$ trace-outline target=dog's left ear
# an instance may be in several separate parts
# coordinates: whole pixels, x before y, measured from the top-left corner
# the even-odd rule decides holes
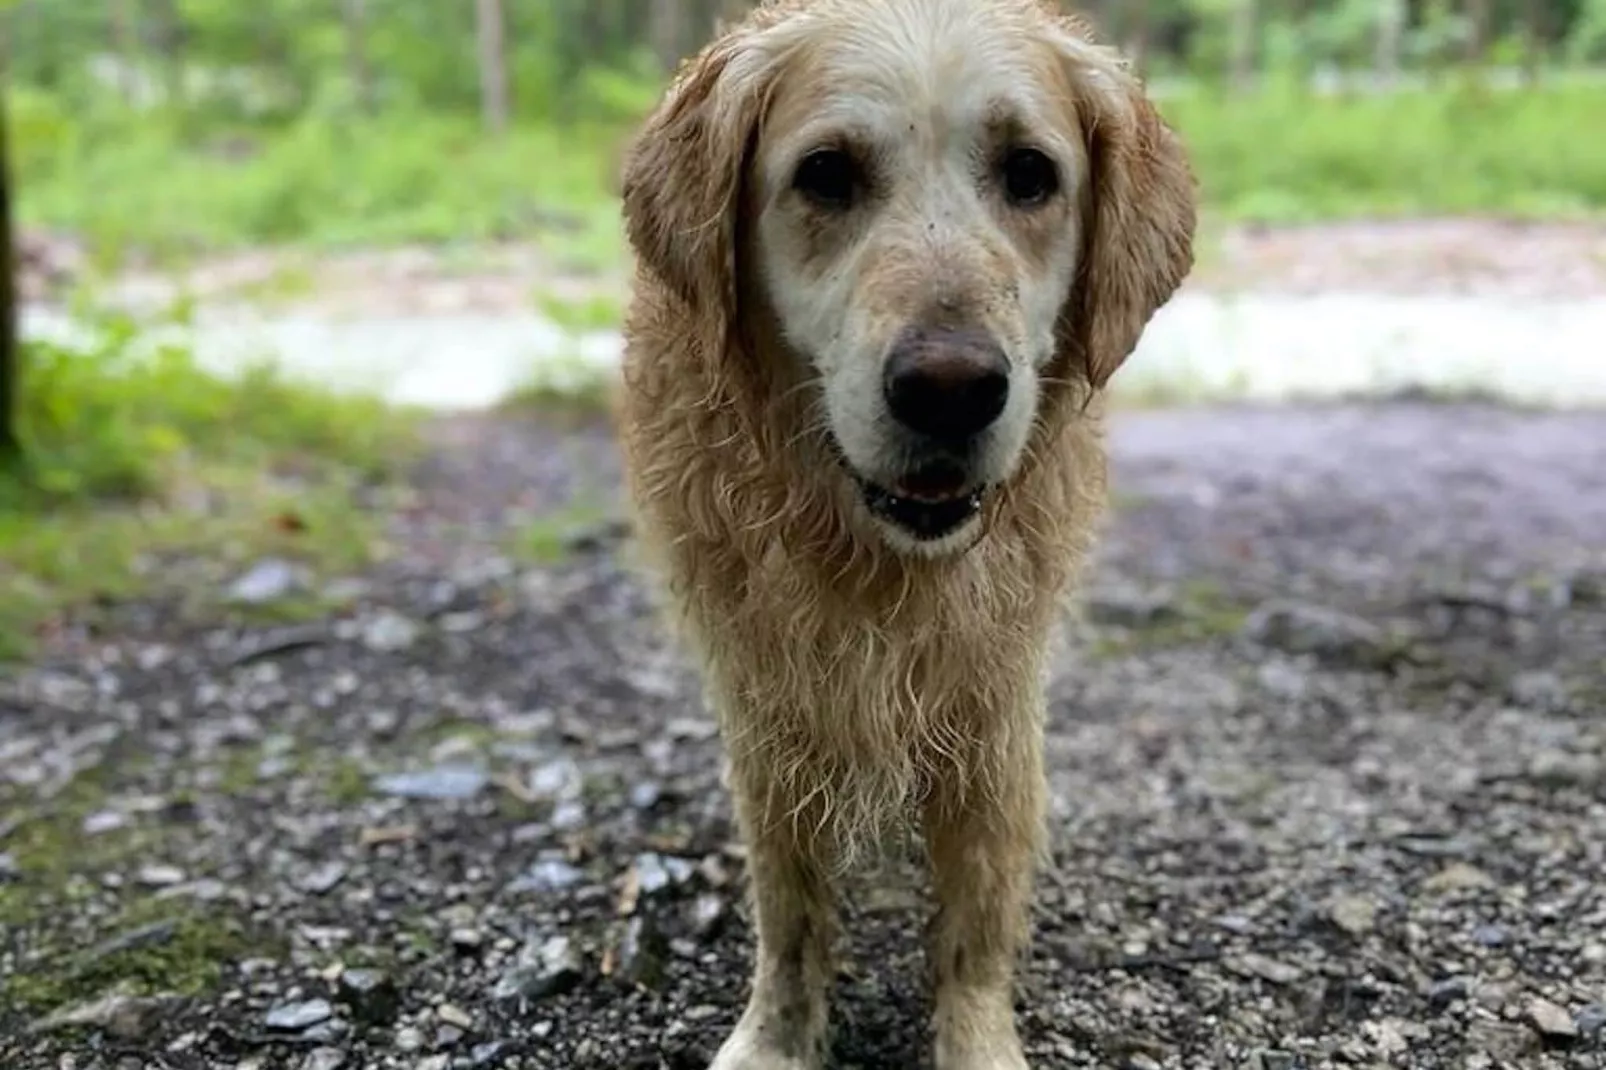
[[[1081,25],[1065,19],[1056,35],[1077,95],[1077,107],[1086,136],[1090,166],[1089,204],[1079,280],[1067,308],[1067,331],[1078,352],[1088,383],[1096,389],[1104,385],[1135,348],[1152,314],[1169,300],[1192,268],[1197,189],[1183,146],[1146,97],[1140,82],[1110,50],[1091,43]]]
[[[735,315],[737,222],[743,177],[761,118],[764,96],[749,56],[740,55],[747,32],[740,28],[726,32],[685,63],[655,110],[647,118],[630,147],[624,163],[621,194],[627,235],[642,264],[696,311],[703,322],[719,322]]]

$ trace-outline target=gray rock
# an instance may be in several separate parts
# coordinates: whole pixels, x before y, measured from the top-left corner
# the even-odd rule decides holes
[[[227,600],[238,604],[261,605],[281,600],[305,587],[305,572],[286,560],[269,558],[259,561],[234,580],[227,590]]]
[[[349,869],[343,862],[331,861],[320,865],[304,874],[297,880],[296,885],[301,891],[315,895],[323,895],[332,890],[343,880]]]
[[[1360,618],[1323,607],[1283,601],[1265,603],[1251,613],[1242,628],[1247,638],[1260,645],[1293,654],[1313,656],[1322,662],[1350,668],[1373,668],[1389,663],[1400,651],[1382,629]]]
[[[584,791],[584,777],[579,765],[571,759],[560,759],[540,766],[533,770],[528,781],[529,792],[536,798],[556,803],[578,800]]]
[[[1606,1030],[1606,1004],[1594,1003],[1585,1006],[1579,1010],[1575,1016],[1575,1023],[1580,1034],[1592,1038]]]
[[[1573,1017],[1563,1008],[1548,1000],[1537,997],[1528,1003],[1525,1009],[1525,1020],[1549,1043],[1568,1044],[1578,1039],[1580,1031]]]
[[[1493,948],[1504,946],[1509,940],[1509,933],[1503,926],[1490,924],[1476,926],[1471,933],[1471,939],[1481,946]]]
[[[649,988],[657,987],[663,981],[668,950],[667,941],[650,918],[638,914],[627,922],[618,946],[617,959],[617,976],[626,983]]]
[[[338,982],[338,995],[360,1022],[370,1025],[386,1025],[394,1019],[399,1009],[400,995],[397,987],[387,974],[375,969],[358,968],[343,971]]]
[[[1427,997],[1430,1004],[1437,1009],[1442,1010],[1457,1001],[1467,998],[1470,990],[1467,980],[1462,977],[1451,977],[1434,982],[1428,990]]]
[[[474,1020],[471,1014],[451,1003],[444,1003],[436,1008],[435,1014],[440,1021],[464,1031],[468,1031],[473,1028]]]
[[[526,873],[509,883],[506,890],[514,893],[531,892],[551,892],[563,890],[579,884],[585,876],[582,871],[559,856],[549,855],[538,858]]]
[[[185,879],[185,873],[177,867],[164,864],[148,864],[140,868],[136,874],[136,881],[147,888],[158,888],[181,884]]]
[[[531,940],[521,947],[514,964],[496,983],[491,995],[499,1001],[540,999],[565,992],[577,985],[582,975],[583,962],[578,950],[568,937],[559,935],[540,940]]]
[[[468,799],[478,794],[489,784],[489,776],[485,768],[475,765],[444,765],[432,769],[383,775],[374,779],[373,786],[379,793],[407,798],[449,800]]]
[[[302,1064],[302,1070],[339,1070],[346,1063],[346,1054],[339,1049],[330,1047],[321,1047],[309,1052]]]
[[[508,1053],[508,1046],[505,1041],[494,1040],[476,1045],[469,1051],[468,1066],[473,1070],[498,1067],[503,1064]]]
[[[328,1001],[320,998],[298,1002],[278,1005],[270,1009],[265,1016],[264,1023],[267,1029],[274,1032],[300,1033],[333,1017],[333,1008]]]
[[[382,610],[363,624],[361,636],[364,646],[373,651],[381,653],[399,652],[412,646],[418,639],[421,629],[415,621],[392,610]]]
[[[164,995],[149,997],[137,997],[125,994],[110,994],[91,1001],[60,1008],[29,1026],[29,1032],[42,1034],[60,1030],[90,1028],[101,1029],[119,1040],[132,1040],[146,1037],[157,1021],[173,1004],[177,997]]]
[[[696,897],[690,908],[690,921],[692,932],[701,939],[708,939],[716,936],[728,917],[728,904],[725,898],[715,893],[705,893]]]
[[[683,884],[690,879],[695,871],[695,865],[686,859],[659,855],[651,852],[645,852],[636,856],[634,867],[641,895],[651,896],[671,887]]]

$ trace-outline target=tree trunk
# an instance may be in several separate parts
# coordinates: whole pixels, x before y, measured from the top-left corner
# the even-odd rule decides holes
[[[0,465],[13,463],[20,457],[21,449],[18,425],[18,407],[20,382],[18,268],[15,245],[7,106],[3,83],[0,83]]]
[[[1490,0],[1466,0],[1465,15],[1467,26],[1467,34],[1463,59],[1468,65],[1481,66],[1487,57],[1491,12]]]
[[[1531,86],[1538,82],[1544,53],[1547,25],[1545,0],[1526,0],[1523,6],[1524,16],[1524,43],[1522,59],[1522,75],[1524,83]]]
[[[132,107],[138,105],[141,74],[136,20],[137,16],[134,10],[135,0],[110,0],[109,14],[111,27],[113,50],[120,68],[120,78],[124,102]]]
[[[1246,93],[1252,88],[1258,31],[1258,12],[1255,0],[1236,0],[1232,18],[1230,65],[1230,85],[1235,92]]]
[[[1398,75],[1404,25],[1405,7],[1403,0],[1378,0],[1378,20],[1375,59],[1375,71],[1378,81],[1384,85],[1392,84]]]
[[[347,55],[348,75],[358,110],[364,114],[372,113],[373,95],[371,77],[366,50],[366,0],[345,0],[344,8],[347,42]]]
[[[477,0],[478,43],[483,117],[487,128],[497,134],[504,132],[509,124],[510,108],[502,0]]]
[[[648,34],[651,48],[661,70],[667,74],[674,71],[682,56],[683,32],[685,20],[683,0],[650,0]]]

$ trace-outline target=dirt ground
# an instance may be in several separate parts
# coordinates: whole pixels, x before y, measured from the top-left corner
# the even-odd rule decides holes
[[[0,683],[0,1061],[5,1068],[700,1070],[740,1011],[750,951],[741,862],[718,778],[718,744],[689,666],[664,640],[625,554],[616,456],[605,428],[462,417],[442,426],[411,503],[392,517],[395,559],[342,585],[354,608],[307,625],[174,624],[162,601],[122,607],[109,631],[68,630],[39,661]],[[1408,1067],[1428,1070],[1606,1068],[1606,415],[1404,404],[1123,413],[1114,423],[1115,511],[1052,686],[1053,866],[1043,877],[1019,1006],[1034,1068]],[[836,1005],[835,1068],[898,1070],[927,1066],[919,874],[894,869],[856,879]],[[511,528],[543,532],[544,561],[510,560],[503,538]]]

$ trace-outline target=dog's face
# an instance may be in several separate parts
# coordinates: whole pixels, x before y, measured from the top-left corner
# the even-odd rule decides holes
[[[1178,150],[1123,70],[1034,0],[782,0],[706,50],[644,130],[626,173],[626,211],[633,241],[646,263],[708,316],[743,317],[741,272],[752,271],[790,359],[802,362],[817,390],[821,425],[870,515],[896,548],[930,555],[963,548],[975,540],[985,494],[1012,479],[1029,448],[1046,399],[1073,379],[1099,386],[1134,346],[1143,323],[1186,273],[1193,220],[1191,184]],[[1170,205],[1143,204],[1144,168],[1159,166],[1150,193]]]

